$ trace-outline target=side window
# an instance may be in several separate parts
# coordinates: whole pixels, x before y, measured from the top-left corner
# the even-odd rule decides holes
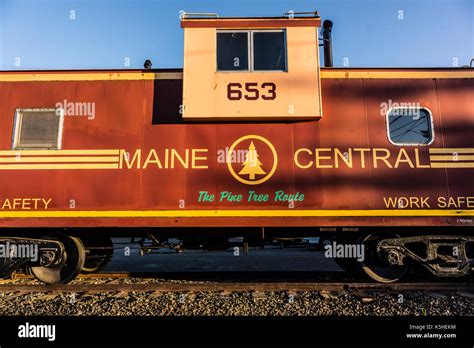
[[[401,107],[397,108],[391,108],[387,113],[387,128],[389,141],[395,145],[430,145],[434,140],[434,133],[431,112],[425,108],[412,108]]]
[[[63,110],[59,109],[17,109],[15,113],[15,122],[13,138],[13,149],[61,149],[63,117]]]
[[[218,70],[223,71],[247,71],[249,68],[248,50],[249,51],[249,32],[219,32],[217,35],[217,62]]]
[[[278,32],[254,32],[253,36],[254,70],[261,70],[286,71],[286,61],[285,34],[282,30]]]
[[[286,54],[286,32],[283,30],[258,30],[254,31],[249,30],[236,32],[226,31],[219,31],[217,34],[217,71],[287,71]]]

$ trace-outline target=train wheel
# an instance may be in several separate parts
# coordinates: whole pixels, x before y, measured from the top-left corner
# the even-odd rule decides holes
[[[374,233],[361,238],[361,243],[364,244],[365,257],[361,264],[363,271],[371,278],[379,282],[386,283],[396,282],[405,276],[410,267],[407,259],[403,260],[405,261],[403,265],[394,265],[389,262],[387,254],[382,252],[380,254],[376,249],[377,245],[381,240],[389,238],[399,237],[400,236],[390,233]]]
[[[80,273],[85,261],[85,250],[83,245],[79,238],[63,235],[46,236],[46,238],[57,240],[64,244],[65,249],[62,262],[58,265],[53,267],[30,267],[31,274],[38,280],[47,284],[62,284],[70,282],[72,280]]]
[[[87,274],[100,272],[111,260],[113,256],[113,244],[112,239],[106,236],[95,237],[80,237],[86,251],[86,257],[84,265],[82,268],[82,272]]]

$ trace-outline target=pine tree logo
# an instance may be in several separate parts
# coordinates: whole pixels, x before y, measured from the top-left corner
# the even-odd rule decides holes
[[[249,146],[247,154],[246,152],[245,160],[242,165],[244,165],[242,169],[239,173],[239,175],[249,175],[249,180],[255,180],[255,175],[263,175],[267,173],[262,169],[262,162],[258,159],[259,156],[257,152],[253,141],[252,140]]]
[[[276,150],[272,143],[267,139],[259,135],[246,135],[236,140],[230,147],[227,156],[227,165],[230,173],[239,182],[249,185],[258,185],[265,182],[271,178],[277,169],[278,162],[278,158]],[[247,147],[244,159],[237,172],[233,167],[232,155],[239,146],[240,144],[243,148]],[[257,150],[256,144],[262,152],[264,157],[263,162],[259,159],[260,156]],[[247,148],[248,140],[250,143]],[[236,166],[240,164],[237,162]]]

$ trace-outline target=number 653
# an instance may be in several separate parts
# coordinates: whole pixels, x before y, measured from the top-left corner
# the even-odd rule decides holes
[[[247,100],[256,100],[260,99],[267,100],[272,100],[276,99],[276,84],[271,82],[265,82],[260,84],[256,83],[245,83],[244,86],[240,83],[229,83],[227,86],[227,98],[230,100],[241,100],[243,97]]]

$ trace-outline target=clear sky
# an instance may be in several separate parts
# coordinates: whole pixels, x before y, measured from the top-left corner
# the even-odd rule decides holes
[[[179,25],[179,11],[198,12],[217,12],[222,16],[279,16],[288,10],[301,11],[318,10],[323,20],[330,19],[334,22],[333,36],[334,66],[369,67],[446,67],[467,65],[474,56],[474,0],[0,0],[0,70],[29,69],[141,68],[145,59],[151,59],[155,68],[181,68],[183,63],[183,32]]]

